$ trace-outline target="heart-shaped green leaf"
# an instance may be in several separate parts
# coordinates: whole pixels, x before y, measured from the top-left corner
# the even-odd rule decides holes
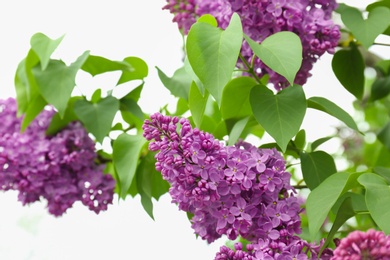
[[[294,85],[287,88],[274,95],[273,92],[264,86],[256,86],[252,88],[250,95],[250,102],[254,116],[259,123],[265,130],[269,134],[273,137],[284,153],[288,144],[292,137],[293,137],[297,134],[299,130],[306,112],[307,105],[304,92],[301,86]]]
[[[251,48],[258,57],[270,68],[274,71],[283,76],[288,80],[291,85],[293,85],[295,77],[302,64],[302,44],[300,38],[296,34],[291,32],[283,31],[274,34],[268,37],[260,44],[257,43],[248,37],[244,36],[246,40],[249,44]]]
[[[344,88],[358,99],[362,98],[364,90],[364,84],[365,80],[364,73],[365,66],[363,58],[361,54],[358,49],[354,45],[349,49],[343,49],[336,52],[333,57],[332,62],[332,68],[335,75]]]
[[[228,83],[224,89],[222,98],[221,107],[221,111],[223,119],[236,118],[240,118],[250,116],[252,112],[249,101],[250,92],[253,87],[258,84],[253,78],[249,77],[240,77],[233,79]]]
[[[191,28],[188,34],[186,45],[187,54],[190,65],[205,87],[214,98],[220,104],[224,87],[230,80],[237,61],[239,52],[242,44],[242,39],[243,35],[241,22],[240,18],[237,14],[233,14],[229,25],[224,31],[206,22],[196,22]]]
[[[53,40],[41,33],[36,33],[31,37],[30,42],[31,47],[40,59],[41,69],[45,70],[48,64],[49,64],[50,58],[52,54],[61,42],[64,36],[61,36],[60,38]]]
[[[359,183],[361,183],[366,189],[365,196],[367,207],[372,217],[381,230],[388,234],[390,233],[390,221],[389,223],[390,215],[390,210],[388,206],[390,203],[390,188],[386,182],[385,179],[378,175],[371,173],[365,173],[358,178]]]
[[[364,47],[368,49],[374,42],[377,36],[385,31],[390,24],[390,9],[382,6],[374,8],[370,11],[366,20],[363,19],[362,14],[358,9],[354,8],[344,8],[341,14],[341,18],[346,27],[350,29],[350,30],[357,40],[361,42]]]
[[[57,109],[60,116],[63,117],[66,110],[68,101],[75,86],[75,78],[78,71],[81,67],[87,58],[90,52],[84,52],[75,62],[68,66],[63,62],[58,60],[51,60],[47,67],[44,71],[39,67],[35,67],[33,70],[38,87],[40,92],[46,101]]]
[[[114,117],[119,108],[119,101],[115,97],[109,96],[102,99],[97,103],[93,103],[86,100],[77,100],[74,105],[74,111],[77,116],[81,121],[89,132],[93,134],[98,142],[102,143],[103,139],[109,132],[111,128]]]

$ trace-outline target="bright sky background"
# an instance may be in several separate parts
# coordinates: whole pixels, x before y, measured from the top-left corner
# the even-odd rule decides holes
[[[68,63],[72,62],[86,50],[90,50],[91,54],[106,57],[113,60],[121,60],[128,56],[136,56],[145,60],[149,67],[150,74],[146,81],[140,104],[146,113],[156,112],[159,107],[174,99],[158,80],[155,65],[169,75],[182,65],[182,40],[175,24],[171,22],[172,17],[168,12],[160,9],[166,2],[162,0],[147,1],[123,0],[102,1],[82,0],[55,1],[51,0],[1,1],[0,6],[1,41],[0,46],[0,98],[15,96],[13,80],[17,65],[26,55],[30,47],[29,42],[31,36],[39,31],[53,38],[57,38],[65,34],[65,38],[53,56]],[[210,245],[195,237],[184,212],[179,212],[176,206],[170,203],[170,197],[166,195],[154,206],[155,221],[151,220],[143,210],[138,197],[114,204],[105,212],[96,215],[80,204],[76,204],[62,217],[56,218],[48,214],[45,208],[45,203],[35,203],[28,207],[22,207],[15,192],[0,193],[0,204],[2,208],[0,216],[0,259],[21,260],[116,259],[165,259],[180,260],[213,259],[220,246],[226,241],[222,239]],[[306,96],[325,96],[348,111],[352,112],[352,96],[340,86],[330,69],[331,55],[325,55],[315,66],[312,77],[305,86]],[[306,129],[309,141],[331,134],[338,121],[322,113],[309,110],[302,127]],[[100,87],[107,89],[114,86],[119,74],[111,73],[92,78],[87,75],[78,76],[76,84],[85,93],[91,93],[93,88]],[[329,150],[337,151],[337,146],[328,146]]]

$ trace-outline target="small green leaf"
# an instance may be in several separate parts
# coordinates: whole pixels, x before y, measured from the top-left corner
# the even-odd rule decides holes
[[[266,132],[271,135],[282,150],[285,151],[288,144],[292,137],[293,137],[297,134],[299,130],[306,112],[306,100],[305,95],[301,86],[291,86],[279,92],[278,94],[274,95],[273,92],[264,86],[256,86],[252,88],[250,95],[250,101],[253,113],[256,119]]]
[[[118,81],[117,85],[130,81],[135,80],[143,80],[148,74],[148,67],[145,61],[140,58],[136,57],[127,57],[122,61],[130,65],[132,69],[133,70],[127,71],[123,71],[119,80]]]
[[[301,66],[302,62],[302,44],[300,39],[295,33],[284,31],[273,34],[265,39],[261,44],[259,44],[248,37],[249,36],[244,36],[246,40],[249,44],[251,48],[258,57],[270,68],[287,79],[292,86],[293,86],[295,77]]]
[[[35,67],[33,70],[39,90],[42,95],[48,103],[52,105],[57,109],[60,116],[63,117],[66,110],[67,104],[73,90],[75,86],[75,78],[78,71],[87,58],[89,54],[88,52],[85,52],[73,63],[68,67],[62,61],[56,60],[51,60],[47,67],[44,71],[39,68]]]
[[[311,191],[319,185],[327,178],[333,174],[337,172],[336,166],[332,156],[327,153],[323,151],[316,151],[309,153],[300,153],[301,167],[302,172],[305,182]]]
[[[29,105],[26,111],[25,111],[23,120],[21,126],[21,131],[24,131],[28,126],[44,108],[47,104],[47,103],[43,98],[42,96],[38,95],[35,98],[29,102]]]
[[[218,25],[218,23],[215,17],[209,14],[204,14],[206,15],[202,15],[197,21],[198,22],[202,22],[207,23],[215,27],[219,26]]]
[[[145,118],[144,114],[141,109],[137,102],[131,99],[121,99],[120,102],[120,110],[129,112],[141,120],[144,120]]]
[[[189,107],[195,124],[198,128],[201,126],[203,118],[204,113],[209,95],[207,91],[204,96],[201,94],[198,88],[195,83],[192,83],[190,90],[189,97]]]
[[[308,107],[322,111],[338,119],[343,122],[349,127],[354,130],[359,131],[358,127],[353,118],[345,111],[334,103],[327,99],[322,97],[312,97],[308,99]]]
[[[340,196],[352,188],[358,186],[357,179],[362,173],[354,173],[340,172],[331,175],[318,186],[313,190],[310,193],[307,199],[306,206],[306,210],[308,219],[310,236],[314,237],[320,229],[324,222],[329,212]]]
[[[184,67],[182,67],[175,71],[172,77],[170,78],[163,72],[157,67],[156,68],[158,71],[158,75],[161,81],[164,85],[171,93],[173,95],[177,97],[180,97],[188,101],[188,97],[192,81],[191,77],[188,75]]]
[[[103,57],[91,55],[90,54],[83,65],[82,65],[81,69],[87,72],[93,76],[104,73],[114,71],[125,71],[132,72],[133,68],[127,62],[119,61],[113,61]]]
[[[249,77],[239,77],[231,80],[225,87],[223,91],[221,106],[221,112],[224,119],[236,118],[240,118],[250,116],[252,112],[249,100],[251,90],[257,83],[253,78]]]
[[[326,142],[333,138],[335,136],[330,136],[326,137],[320,138],[314,141],[311,145],[311,151],[313,151],[321,145]]]
[[[49,63],[51,55],[59,45],[64,37],[65,36],[61,36],[60,38],[53,40],[41,33],[36,33],[31,37],[30,41],[31,49],[36,53],[39,58],[41,65],[41,70],[44,71]]]
[[[366,190],[365,195],[367,207],[372,217],[381,230],[383,230],[386,234],[390,234],[390,221],[389,223],[390,215],[390,209],[386,206],[390,204],[390,188],[386,182],[384,178],[376,174],[370,173],[365,173],[358,178],[359,183],[360,183],[364,186]]]
[[[335,75],[339,81],[347,91],[354,95],[357,99],[361,99],[363,94],[364,88],[364,72],[365,66],[363,58],[360,52],[356,47],[353,46],[349,49],[343,49],[336,52],[333,57],[332,62],[332,68]]]
[[[91,97],[91,101],[92,103],[96,103],[100,100],[102,96],[101,93],[102,95],[102,90],[99,88],[98,90],[97,88]]]
[[[301,129],[296,135],[294,140],[294,144],[297,149],[302,150],[305,148],[306,142],[306,133],[304,129]]]
[[[376,78],[376,79],[372,85],[370,99],[373,101],[381,99],[389,95],[390,93],[390,76],[387,76],[383,78]]]
[[[236,122],[233,127],[229,134],[229,136],[228,145],[231,146],[235,144],[240,137],[240,136],[245,128],[249,120],[249,117],[246,117]]]
[[[382,144],[390,151],[390,122],[388,122],[380,131],[377,135],[377,137]]]
[[[119,108],[119,101],[115,97],[109,96],[102,99],[96,103],[92,103],[86,100],[77,100],[74,105],[74,111],[77,116],[84,125],[89,132],[93,134],[98,142],[102,143],[104,137],[108,134],[111,129],[112,123],[115,116]]]
[[[118,175],[120,182],[120,192],[119,194],[120,198],[125,199],[136,172],[137,167],[140,154],[143,147],[146,141],[142,134],[134,135],[129,135],[123,132],[113,143],[113,159],[114,165]]]
[[[387,29],[390,24],[390,9],[382,6],[371,9],[368,15],[367,19],[364,20],[362,16],[362,12],[355,8],[345,8],[341,14],[341,18],[343,22],[350,30],[357,40],[361,42],[363,46],[367,49],[371,46],[378,35],[382,33]]]
[[[237,61],[242,42],[242,27],[240,19],[238,15],[234,13],[228,26],[225,31],[204,22],[200,22],[193,24],[187,36],[186,49],[189,62],[194,72],[204,85],[204,86],[220,105],[221,101],[222,93],[225,86],[230,80]]]

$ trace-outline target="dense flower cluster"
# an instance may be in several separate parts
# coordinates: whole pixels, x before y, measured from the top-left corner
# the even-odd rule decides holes
[[[390,260],[390,236],[387,236],[381,231],[371,229],[365,232],[358,230],[352,232],[348,234],[349,235],[341,240],[334,251],[334,256],[330,259],[335,260],[344,260],[367,259],[373,259]]]
[[[278,151],[274,149],[259,149],[245,142],[241,142],[234,146],[225,146],[210,134],[192,127],[187,119],[165,116],[159,113],[155,113],[143,124],[144,136],[147,140],[152,140],[149,145],[150,151],[159,151],[156,155],[156,169],[162,173],[163,178],[169,182],[171,187],[169,191],[174,203],[178,203],[179,209],[193,214],[192,220],[192,227],[196,234],[210,243],[223,235],[234,241],[239,235],[252,243],[257,255],[262,254],[272,257],[283,252],[300,252],[303,248],[296,249],[301,240],[297,235],[301,232],[299,215],[301,208],[293,189],[290,185],[290,173],[285,171],[285,161]],[[221,255],[225,254],[227,249],[222,249]]]
[[[0,190],[15,190],[19,191],[18,199],[25,205],[45,198],[48,203],[48,211],[55,216],[60,216],[77,201],[80,201],[90,209],[97,213],[107,209],[108,204],[112,203],[115,182],[111,175],[103,174],[103,165],[97,166],[95,162],[96,156],[94,143],[80,123],[73,122],[55,135],[48,138],[45,133],[55,111],[49,108],[42,111],[24,132],[20,131],[22,118],[17,118],[17,107],[15,99],[0,100],[0,119],[2,123],[0,127]]]
[[[220,27],[225,29],[227,26],[234,11],[241,17],[244,33],[256,42],[260,43],[267,37],[281,31],[290,31],[295,33],[301,38],[303,49],[303,58],[302,65],[295,79],[295,83],[301,85],[306,84],[307,78],[311,76],[310,71],[317,59],[326,52],[333,53],[337,45],[340,38],[340,33],[339,26],[334,24],[331,19],[332,12],[337,8],[337,4],[335,0],[266,0],[264,1],[242,0],[169,0],[167,5],[163,7],[175,15],[173,21],[177,23],[179,27],[184,33],[188,33],[191,26],[200,15],[210,14],[216,17]],[[275,88],[279,90],[289,85],[286,79],[269,68],[257,58],[254,59],[254,68],[260,77],[269,74],[269,82],[273,84]],[[252,63],[253,53],[248,44],[244,42],[242,48],[241,53],[248,63]],[[239,60],[237,66],[246,69],[243,62]]]

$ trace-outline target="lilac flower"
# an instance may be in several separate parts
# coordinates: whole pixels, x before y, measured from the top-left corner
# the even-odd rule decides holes
[[[335,260],[342,260],[365,259],[384,259],[382,260],[390,259],[390,236],[384,234],[384,232],[371,229],[365,232],[358,230],[349,233],[347,237],[343,238],[337,246],[333,253],[335,255],[330,259]]]
[[[301,67],[297,74],[294,83],[301,85],[305,84],[307,80],[311,75],[310,71],[315,63],[325,52],[333,54],[340,38],[340,30],[339,26],[335,25],[331,19],[332,13],[338,6],[336,0],[276,0],[262,1],[240,0],[169,0],[167,5],[162,8],[168,10],[175,16],[173,20],[177,23],[180,29],[187,34],[191,25],[195,22],[197,18],[205,14],[210,14],[214,16],[218,22],[219,26],[224,30],[227,26],[234,11],[240,16],[244,32],[253,40],[260,43],[267,37],[281,31],[290,31],[296,34],[300,37],[303,48],[303,59]],[[254,58],[254,69],[260,78],[267,74],[269,75],[269,82],[273,84],[276,90],[280,90],[290,85],[285,78],[273,71],[262,62],[259,58]],[[245,40],[240,51],[247,63],[251,63],[254,55],[248,43]],[[243,60],[239,59],[236,66],[242,69],[247,69]]]
[[[49,213],[59,217],[77,201],[80,201],[90,209],[97,213],[107,209],[107,205],[112,203],[115,182],[111,175],[103,174],[104,165],[99,166],[95,164],[96,155],[94,143],[80,123],[74,122],[53,136],[46,136],[45,132],[55,111],[50,106],[42,111],[23,133],[20,130],[23,117],[17,117],[16,101],[12,98],[5,100],[0,100],[0,118],[3,123],[0,127],[0,190],[19,190],[18,199],[25,205],[38,201],[42,198],[46,199]]]

